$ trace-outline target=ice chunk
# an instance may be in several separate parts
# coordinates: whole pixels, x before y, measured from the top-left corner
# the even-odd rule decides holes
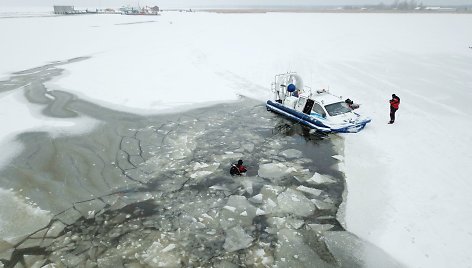
[[[83,216],[77,210],[71,209],[69,209],[60,214],[58,216],[57,214],[57,219],[58,219],[64,223],[69,224],[71,224],[78,220],[78,219]]]
[[[288,229],[283,229],[278,232],[278,245],[275,249],[276,262],[274,266],[279,267],[308,267],[305,265],[309,264],[309,267],[328,267],[330,266],[320,258],[317,253],[313,251],[311,247],[305,243],[301,234],[296,231]]]
[[[334,204],[325,202],[320,200],[314,199],[310,200],[315,204],[316,208],[320,210],[328,210],[335,209],[335,208]]]
[[[308,224],[308,227],[314,231],[319,232],[319,233],[327,231],[333,228],[335,226],[331,224]]]
[[[279,194],[286,189],[283,187],[272,185],[264,185],[261,189],[260,194],[262,194],[264,200],[265,200],[269,199],[267,198],[276,199]]]
[[[281,163],[269,163],[267,164],[263,164],[259,166],[258,175],[261,177],[265,178],[274,179],[281,178],[293,171],[293,168],[290,168],[285,165]]]
[[[196,162],[193,167],[186,169],[186,171],[192,174],[199,174],[199,173],[207,175],[212,173],[216,171],[220,165],[219,163],[213,163],[211,164]],[[205,170],[206,174],[202,172],[204,172]]]
[[[291,189],[287,189],[286,191],[282,193],[277,197],[277,201],[281,211],[287,213],[294,214],[299,216],[306,217],[310,215],[315,211],[315,207],[313,203],[301,193],[297,191]]]
[[[206,213],[203,213],[202,216],[210,220],[213,220],[213,218]]]
[[[252,225],[252,221],[256,214],[256,208],[243,196],[233,195],[228,198],[228,202],[223,208],[218,216],[220,224],[223,229],[228,229],[237,225],[244,226],[248,226]]]
[[[297,187],[296,189],[302,192],[304,192],[310,194],[314,196],[319,196],[322,192],[321,190],[313,188],[311,188],[304,186],[300,185],[302,186]]]
[[[254,149],[254,144],[250,143],[248,144],[243,144],[242,146],[244,149],[245,150],[249,152],[252,152]]]
[[[252,183],[251,179],[244,179],[241,181],[241,185],[245,188],[246,192],[252,195],[253,191],[253,181]]]
[[[123,267],[122,259],[120,256],[116,255],[112,255],[108,256],[109,255],[104,255],[97,259],[98,268],[99,267]],[[70,256],[67,256],[63,259],[61,259],[61,262],[66,262],[66,267],[78,267],[79,265],[77,264],[73,265],[72,260],[69,259],[73,257],[74,256],[68,255]],[[57,267],[55,265],[51,267]]]
[[[213,173],[212,171],[208,171],[202,170],[204,171],[198,171],[194,172],[189,176],[193,179],[201,178],[209,175]]]
[[[315,173],[311,178],[307,180],[307,182],[315,184],[332,184],[337,182],[329,176],[325,175],[321,175],[321,174],[315,172]]]
[[[81,215],[88,219],[93,218],[95,214],[94,211],[98,211],[104,208],[106,204],[100,200],[98,199],[94,199],[86,202],[77,203],[74,205],[75,209],[81,213]]]
[[[266,199],[268,200],[264,200],[264,202],[262,206],[262,208],[265,212],[265,214],[268,214],[273,213],[278,211],[278,206],[276,202],[275,202],[270,198]]]
[[[247,234],[241,226],[236,226],[226,231],[226,235],[225,242],[223,246],[223,248],[229,252],[231,252],[246,248],[250,246],[253,240],[251,236]]]
[[[261,208],[265,211],[266,215],[277,211],[278,210],[278,206],[276,202],[273,200],[277,200],[277,196],[285,189],[284,187],[269,185],[264,185],[260,192],[260,194],[262,197],[262,202],[263,204]]]
[[[234,207],[228,206],[224,206],[223,208],[228,210],[232,212],[235,212],[236,208]]]
[[[280,155],[286,158],[297,158],[302,157],[303,153],[301,151],[294,149],[288,149],[281,152]]]
[[[257,207],[256,214],[257,215],[259,216],[260,215],[264,215],[267,213],[265,211],[258,208]]]
[[[294,167],[289,167],[286,172],[288,173],[286,174],[294,173],[292,172],[297,172],[297,169]]]
[[[197,162],[194,166],[193,168],[190,168],[186,170],[189,174],[190,172],[190,177],[194,179],[199,179],[209,175],[215,172],[218,168],[220,164],[218,163],[209,164]]]
[[[228,191],[229,189],[223,186],[218,185],[215,185],[208,187],[213,190]]]
[[[298,176],[293,176],[298,182],[303,183],[305,180],[302,178]]]
[[[169,244],[168,246],[161,250],[161,252],[165,253],[170,251],[176,248],[176,245],[174,244]]]
[[[272,226],[277,228],[275,229],[282,229],[286,228],[293,229],[300,229],[304,224],[304,220],[291,217],[271,217],[266,221]]]
[[[196,162],[193,168],[194,171],[208,167],[209,165],[205,163]]]
[[[333,203],[334,205],[334,201],[330,198],[328,197],[326,198],[322,201],[329,203]]]
[[[259,243],[258,246],[260,247],[254,250],[248,250],[246,253],[245,261],[246,259],[245,265],[249,267],[274,267],[273,265],[274,259],[272,255],[272,251],[267,244],[267,246],[266,247],[264,243]]]
[[[46,235],[48,237],[57,237],[62,231],[66,226],[62,222],[58,221],[54,221],[50,227],[49,228]]]
[[[152,267],[180,267],[180,253],[174,250],[176,246],[175,244],[171,244],[165,245],[161,244],[161,242],[153,242],[153,244],[147,249],[143,255],[139,256],[139,259],[146,264]]]
[[[259,204],[263,202],[262,199],[263,195],[262,197],[262,193],[261,195],[260,193],[248,199],[250,201],[254,203],[255,203]]]
[[[287,218],[287,223],[292,227],[295,229],[297,229],[301,228],[304,224],[304,220],[293,218],[289,218],[288,220]]]
[[[275,234],[278,230],[278,229],[282,229],[286,228],[286,223],[287,217],[269,217],[267,220],[267,221],[271,226],[275,226],[277,230],[276,230]]]

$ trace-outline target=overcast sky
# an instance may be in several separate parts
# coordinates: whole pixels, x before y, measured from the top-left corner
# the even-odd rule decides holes
[[[391,4],[395,0],[0,0],[0,7],[17,6],[42,6],[65,5],[72,5],[78,7],[119,7],[123,5],[129,5],[133,6],[140,5],[157,5],[162,8],[183,7],[214,6],[238,6],[267,5],[348,5],[371,4],[377,4],[382,2],[385,4]],[[418,0],[425,5],[456,5],[467,4],[472,5],[472,0]],[[404,0],[398,0],[402,2]]]

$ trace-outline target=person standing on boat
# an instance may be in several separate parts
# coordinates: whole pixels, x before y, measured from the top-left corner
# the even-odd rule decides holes
[[[237,164],[234,164],[231,166],[230,173],[232,176],[237,175],[242,176],[247,170],[245,166],[243,166],[243,160],[240,159]]]
[[[390,120],[388,124],[393,124],[395,120],[395,114],[398,109],[399,109],[400,99],[399,97],[394,94],[392,94],[392,99],[388,102],[390,102]]]

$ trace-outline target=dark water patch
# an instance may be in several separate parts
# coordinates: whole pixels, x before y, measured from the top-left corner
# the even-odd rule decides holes
[[[19,88],[23,88],[25,96],[29,102],[44,105],[43,114],[51,117],[66,118],[76,117],[77,115],[69,105],[76,99],[74,95],[67,92],[57,91],[59,90],[52,91],[48,90],[44,84],[57,76],[59,76],[63,73],[63,69],[58,68],[59,66],[76,62],[88,59],[90,57],[78,57],[66,61],[58,62],[54,62],[47,65],[26,70],[14,73],[10,79],[5,81],[0,81],[0,92],[11,91]]]
[[[44,111],[45,114],[52,114],[56,117],[63,118],[69,118],[78,116],[78,114],[67,107],[67,104],[73,101],[75,97],[72,94],[55,90],[47,93],[55,99],[55,101],[50,104]]]

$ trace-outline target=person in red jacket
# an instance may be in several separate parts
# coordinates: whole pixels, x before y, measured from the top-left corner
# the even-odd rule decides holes
[[[234,164],[231,166],[230,173],[232,176],[237,175],[241,176],[241,175],[247,171],[246,167],[242,165],[243,163],[242,159],[241,161],[240,159],[237,164]]]
[[[394,94],[392,94],[392,99],[388,102],[390,102],[390,119],[389,124],[393,124],[395,120],[395,114],[398,109],[399,109],[400,99],[399,97]]]

